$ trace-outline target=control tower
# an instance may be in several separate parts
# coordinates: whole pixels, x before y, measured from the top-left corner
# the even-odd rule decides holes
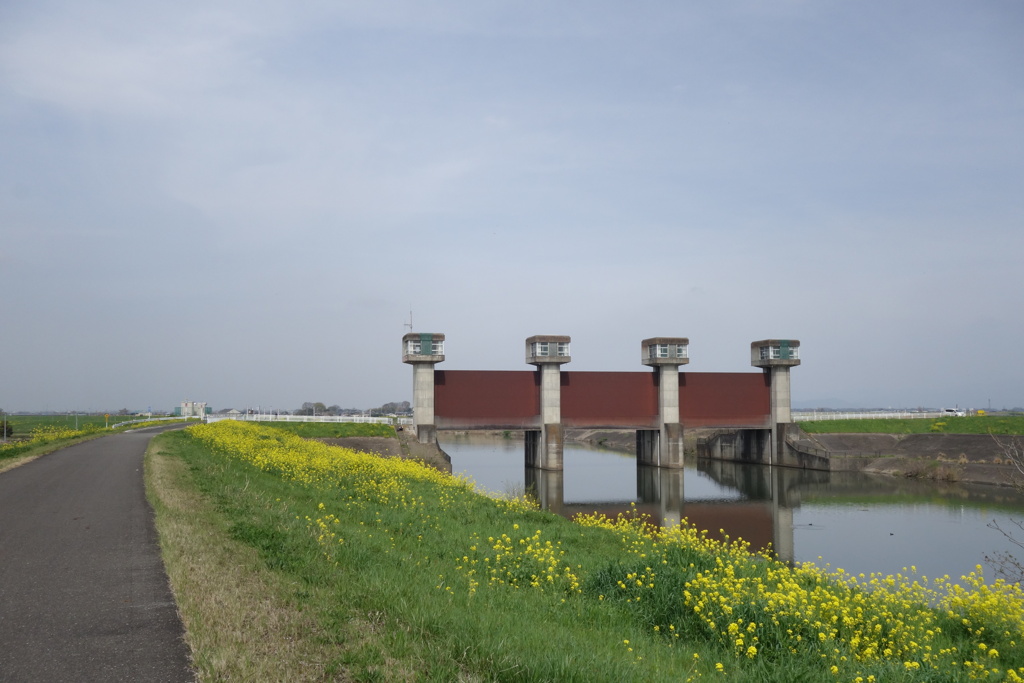
[[[417,440],[421,443],[436,443],[436,429],[434,409],[434,365],[444,361],[444,343],[445,335],[440,333],[408,333],[403,336],[403,362],[413,366],[413,411]]]
[[[770,389],[771,464],[780,464],[784,449],[787,426],[792,423],[791,400],[790,368],[800,365],[799,348],[801,343],[796,340],[767,339],[751,343],[751,365],[763,369],[767,376]]]
[[[537,367],[540,374],[540,430],[526,431],[526,466],[549,470],[563,470],[564,435],[561,416],[561,365],[571,362],[570,349],[570,337],[562,335],[537,335],[526,338],[526,362]]]
[[[641,340],[641,363],[654,368],[658,390],[659,430],[637,430],[637,453],[638,463],[670,468],[680,468],[684,467],[683,452],[683,426],[680,419],[679,367],[689,363],[688,348],[689,339],[677,337],[658,337]]]

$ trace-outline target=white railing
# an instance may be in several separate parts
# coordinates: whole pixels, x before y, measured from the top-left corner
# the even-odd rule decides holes
[[[221,414],[211,414],[204,417],[208,423],[223,420],[269,422],[273,421],[292,422],[371,423],[378,424],[393,424],[396,418],[349,415],[336,416],[332,415],[290,415],[268,414],[246,414],[233,415]],[[401,422],[404,418],[397,418],[398,424],[406,424],[406,422]]]
[[[869,419],[932,419],[950,416],[943,411],[879,411],[857,412],[835,412],[825,411],[797,412],[793,411],[791,415],[794,422],[830,420]]]
[[[112,425],[109,427],[112,429],[127,425],[150,422],[165,421],[186,421],[190,419],[198,419],[198,417],[192,418],[193,417],[172,416],[168,417],[149,417],[143,418],[120,422]]]

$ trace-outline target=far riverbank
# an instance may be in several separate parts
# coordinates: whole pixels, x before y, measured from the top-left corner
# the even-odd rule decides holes
[[[832,471],[856,471],[900,477],[1003,486],[1014,486],[1024,482],[1024,477],[1008,460],[996,441],[988,435],[961,434],[815,434],[806,436],[830,453]],[[397,432],[397,439],[378,437],[351,437],[340,439],[321,439],[332,444],[385,456],[420,460],[442,471],[451,472],[451,461],[437,445],[420,444],[409,429]],[[636,454],[635,432],[631,430],[567,430],[566,437],[569,441],[617,452]],[[714,430],[694,429],[685,431],[684,444],[687,459],[696,458],[696,441]],[[498,438],[521,438],[521,432],[495,430],[481,433]]]
[[[856,471],[900,477],[1003,486],[1014,486],[1024,484],[1024,476],[1009,460],[999,443],[989,435],[968,434],[866,434],[837,433],[833,434],[807,434],[807,438],[817,442],[821,449],[829,452],[832,471]],[[635,433],[631,430],[567,430],[567,439],[601,448],[636,454]],[[696,444],[698,439],[709,434],[715,430],[693,429],[684,432],[684,448],[687,458],[696,457]],[[1013,437],[999,437],[1004,443]]]

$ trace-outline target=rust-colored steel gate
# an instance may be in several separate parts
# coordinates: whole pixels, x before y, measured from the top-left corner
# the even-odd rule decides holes
[[[435,370],[434,411],[437,429],[536,429],[540,427],[540,371],[459,371]],[[565,371],[560,374],[562,424],[567,428],[611,428],[658,429],[658,374],[650,372],[585,372]],[[770,384],[767,373],[719,373],[679,372],[680,422],[687,427],[771,428]]]

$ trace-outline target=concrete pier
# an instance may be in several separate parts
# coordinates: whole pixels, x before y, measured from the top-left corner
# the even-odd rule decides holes
[[[784,457],[787,451],[785,442],[786,428],[792,422],[791,401],[790,368],[800,364],[799,351],[800,342],[796,340],[767,339],[751,343],[751,366],[762,368],[768,377],[770,389],[770,437],[769,464],[787,465]]]
[[[562,335],[536,335],[526,339],[526,362],[537,367],[540,377],[540,430],[529,430],[526,435],[525,457],[527,466],[547,470],[563,470],[564,435],[561,417],[561,365],[570,362],[570,337]]]
[[[688,338],[658,337],[642,340],[641,345],[641,360],[643,364],[653,368],[657,376],[656,382],[658,390],[658,430],[637,430],[637,454],[638,464],[646,464],[669,468],[682,468],[684,464],[683,451],[683,427],[680,417],[679,366],[688,364]]]
[[[413,403],[415,427],[417,439],[420,443],[436,443],[436,428],[434,408],[435,392],[435,364],[444,361],[444,334],[436,333],[409,333],[403,336],[403,362],[413,366]]]

